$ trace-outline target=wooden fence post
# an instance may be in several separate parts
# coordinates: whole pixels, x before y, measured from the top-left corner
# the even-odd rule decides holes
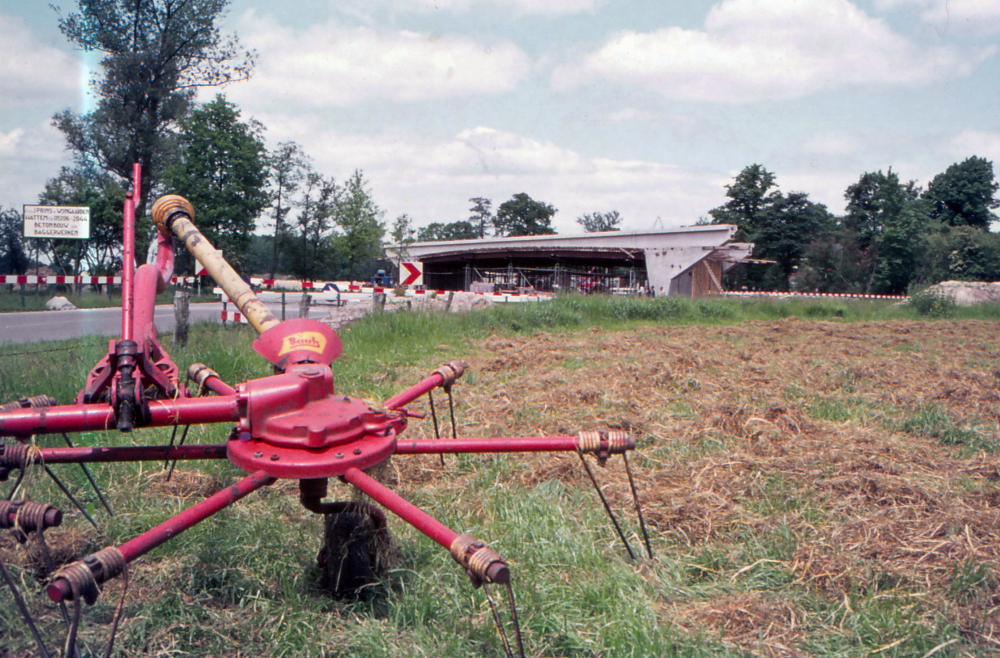
[[[175,328],[172,343],[173,347],[185,347],[187,343],[188,338],[190,293],[176,289],[174,297]]]

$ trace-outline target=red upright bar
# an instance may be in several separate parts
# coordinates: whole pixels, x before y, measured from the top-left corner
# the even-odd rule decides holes
[[[124,212],[122,288],[122,324],[121,339],[129,341],[134,340],[133,329],[133,277],[135,265],[135,209],[140,192],[138,188],[139,174],[139,165],[135,163],[133,173],[133,189],[126,197]]]

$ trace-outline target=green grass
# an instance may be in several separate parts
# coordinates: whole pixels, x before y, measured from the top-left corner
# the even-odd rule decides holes
[[[963,425],[955,422],[944,409],[934,404],[925,404],[912,413],[903,416],[896,424],[896,430],[916,436],[934,438],[943,444],[961,446],[965,451],[978,452],[983,451],[991,453],[997,452],[1000,448],[994,435],[987,431],[973,426]]]
[[[825,519],[817,501],[780,474],[761,478],[742,500],[746,508],[767,523],[743,523],[736,515],[715,531],[720,538],[691,545],[668,526],[653,534],[655,560],[628,561],[591,488],[554,481],[523,483],[515,456],[449,458],[447,469],[426,483],[401,482],[395,489],[455,529],[479,534],[510,561],[529,656],[638,656],[743,657],[754,654],[721,640],[716,632],[673,624],[673,611],[725,596],[779,597],[804,613],[797,649],[816,656],[885,656],[920,658],[939,645],[963,637],[941,612],[923,604],[907,584],[872,573],[870,587],[856,587],[847,602],[827,600],[795,577],[791,569],[798,548],[812,537],[795,533],[786,521],[797,514],[821,527]],[[390,519],[400,558],[388,578],[361,601],[332,601],[316,588],[321,520],[301,508],[293,490],[264,489],[172,540],[134,564],[126,622],[116,643],[119,655],[198,656],[499,656],[503,653],[481,589],[475,591],[447,553],[405,523]],[[880,302],[635,299],[568,296],[543,304],[501,306],[471,314],[390,313],[370,316],[343,331],[344,353],[334,364],[337,390],[383,400],[409,382],[413,368],[429,373],[444,360],[474,351],[486,336],[667,324],[719,325],[797,317],[836,322],[918,318],[911,310]],[[69,514],[65,525],[83,536],[82,553],[125,541],[200,499],[159,493],[160,463],[92,466],[119,513],[113,519],[97,511],[102,530],[95,533]],[[106,341],[86,339],[66,343],[0,346],[0,401],[47,392],[64,404],[72,400],[90,368],[106,350]],[[271,374],[271,367],[249,349],[254,336],[249,329],[194,326],[189,347],[170,351],[183,371],[193,361],[208,363],[230,384]],[[927,406],[901,420],[892,429],[970,447],[985,440],[980,432],[953,422],[942,410]],[[994,571],[971,561],[958,566],[949,578],[949,594],[956,605],[987,605],[999,585]],[[728,452],[727,438],[706,428],[689,441],[667,441],[646,451],[650,458],[698,459]],[[816,398],[796,389],[813,418],[864,425],[873,413],[859,398]],[[7,589],[0,587],[0,655],[32,651],[33,645]],[[92,655],[101,652],[121,583],[114,582],[95,606],[85,610],[82,638]],[[46,606],[33,571],[13,567],[53,648],[63,632],[57,610]],[[167,442],[170,430],[161,428],[126,434],[96,432],[73,437],[86,445],[136,445]],[[225,461],[183,466],[183,475],[215,491],[243,476]],[[682,396],[700,385],[694,380],[678,382],[678,396],[664,412],[684,421],[697,421],[699,413]],[[85,503],[96,509],[98,502],[75,466],[56,469]],[[67,504],[49,482],[40,479],[31,485],[31,499]],[[224,441],[228,427],[192,428],[188,443]],[[934,656],[987,655],[965,641],[941,649]],[[635,548],[638,530],[629,506],[615,504]],[[531,427],[533,409],[512,414],[511,428]],[[575,356],[560,363],[565,370],[585,369],[588,363]],[[840,394],[850,394],[857,379],[846,372]],[[979,318],[1000,317],[995,307],[978,307]],[[331,481],[331,498],[348,496],[343,485]],[[0,551],[6,562],[15,548],[5,543]],[[477,374],[470,371],[462,385],[474,386]],[[53,529],[51,543],[67,535]]]

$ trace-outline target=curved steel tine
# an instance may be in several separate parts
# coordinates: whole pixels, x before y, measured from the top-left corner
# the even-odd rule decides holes
[[[590,466],[587,462],[582,452],[578,450],[577,452],[601,500],[606,511],[611,519],[616,530],[619,536],[623,542],[631,559],[637,558],[624,534],[622,529],[596,479]]]

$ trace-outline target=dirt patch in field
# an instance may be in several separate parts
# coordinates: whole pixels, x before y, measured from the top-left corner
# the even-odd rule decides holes
[[[457,388],[463,435],[564,434],[584,429],[617,428],[634,432],[640,444],[633,462],[648,523],[680,553],[722,551],[734,584],[754,571],[738,572],[759,558],[743,546],[743,537],[793,537],[787,546],[775,545],[766,563],[783,572],[801,590],[833,603],[868,596],[917,596],[925,613],[943,615],[973,644],[995,647],[1000,640],[1000,460],[996,455],[1000,353],[994,341],[999,325],[980,321],[847,324],[791,320],[726,327],[652,327],[626,332],[594,330],[578,334],[488,338],[470,362],[476,385]],[[664,620],[721,637],[736,646],[773,655],[801,655],[795,647],[806,613],[778,595],[752,591],[663,610]],[[510,478],[525,484],[554,479],[581,484],[588,483],[575,455],[529,456]],[[600,472],[613,506],[627,514],[630,496],[624,470],[618,465]],[[433,464],[398,460],[403,482],[425,479]]]

